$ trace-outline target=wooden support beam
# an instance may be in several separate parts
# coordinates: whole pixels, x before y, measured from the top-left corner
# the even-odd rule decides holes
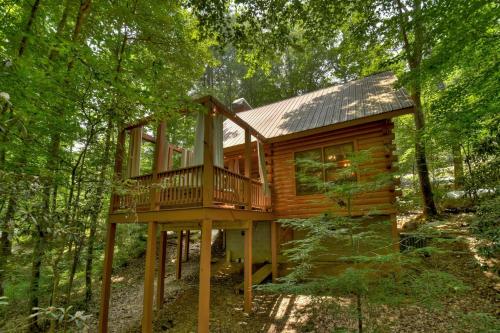
[[[197,224],[187,223],[188,221],[208,219],[217,220],[213,223],[222,223],[216,228],[223,229],[241,229],[239,223],[246,220],[263,221],[270,221],[277,217],[271,212],[211,207],[197,207],[195,208],[178,209],[154,211],[138,212],[134,213],[126,212],[114,213],[109,215],[109,221],[115,223],[145,223],[153,221],[159,221],[157,223],[175,225],[179,222],[185,221],[186,226],[183,230],[188,229],[192,230],[197,229]]]
[[[118,134],[116,150],[115,155],[114,176],[114,180],[122,180],[123,166],[123,162],[125,146],[126,133],[125,130],[121,130]],[[111,212],[118,208],[119,202],[119,197],[113,192],[110,202],[110,212]]]
[[[228,110],[226,106],[222,103],[212,96],[205,96],[196,100],[196,101],[204,105],[208,104],[213,106],[216,108],[217,112],[222,114],[229,119],[242,128],[250,130],[251,134],[263,142],[267,140],[263,135],[232,111]]]
[[[252,309],[252,265],[253,261],[252,256],[253,248],[252,244],[253,240],[253,226],[251,221],[248,229],[243,232],[245,232],[244,243],[244,311],[247,313],[251,313]]]
[[[199,285],[199,295],[198,318],[198,333],[208,333],[209,331],[210,294],[210,280],[211,248],[212,220],[207,219],[202,221],[201,241],[200,250],[200,262]]]
[[[252,209],[251,194],[251,185],[252,187],[251,178],[252,155],[251,140],[251,134],[249,130],[245,128],[245,144],[244,169],[244,173],[245,177],[248,177],[246,187],[245,197],[246,209],[250,210]]]
[[[204,139],[203,162],[203,207],[213,207],[214,187],[214,169],[213,146],[213,119],[212,112],[210,109],[209,112],[204,115]]]
[[[277,278],[278,278],[278,262],[279,240],[279,236],[278,229],[279,227],[276,221],[272,221],[271,224],[271,255],[272,277],[272,282],[275,283]]]
[[[166,259],[167,237],[167,231],[160,231],[160,241],[159,248],[158,265],[159,265],[158,269],[157,282],[157,293],[156,302],[157,310],[161,310],[163,306],[164,300],[164,284],[166,272],[165,265]]]
[[[157,138],[154,150],[153,171],[152,169],[153,182],[158,182],[158,173],[164,170],[165,166],[165,148],[166,142],[165,138],[166,134],[166,124],[164,120],[158,126],[156,136]],[[151,210],[159,210],[160,206],[160,191],[158,191],[156,187],[152,186],[150,192],[150,204]]]
[[[183,230],[179,230],[178,232],[177,239],[177,246],[176,265],[176,278],[177,280],[181,279],[182,265],[182,252],[183,234]]]
[[[148,230],[146,254],[145,265],[144,292],[143,312],[142,323],[142,333],[149,333],[153,332],[153,310],[154,288],[154,280],[156,252],[156,242],[158,225],[157,222],[150,222],[148,225]]]
[[[141,155],[142,135],[143,127],[138,127],[131,130],[130,135],[129,153],[128,160],[128,166],[127,164],[128,172],[128,177],[134,177],[140,175],[140,163]]]
[[[111,287],[112,264],[113,260],[114,249],[116,230],[116,223],[108,223],[106,238],[105,257],[104,256],[102,285],[99,318],[98,333],[104,333],[108,332],[108,325],[109,307]]]
[[[189,257],[190,241],[190,231],[188,228],[186,231],[185,237],[184,250],[185,256],[185,260],[186,262],[189,261]]]

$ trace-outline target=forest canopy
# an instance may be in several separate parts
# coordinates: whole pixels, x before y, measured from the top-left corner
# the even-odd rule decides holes
[[[89,312],[96,297],[95,288],[100,280],[107,215],[113,180],[113,162],[118,130],[126,124],[148,116],[158,119],[169,118],[167,134],[171,142],[193,146],[194,118],[181,118],[177,112],[197,97],[212,94],[229,107],[235,99],[243,97],[255,107],[388,70],[398,75],[398,86],[407,90],[415,105],[415,114],[396,119],[396,142],[399,158],[399,175],[406,186],[399,204],[402,211],[417,210],[431,219],[447,208],[446,191],[456,189],[471,208],[478,204],[482,193],[497,193],[500,185],[500,47],[499,2],[483,0],[357,0],[353,1],[291,0],[261,1],[257,0],[173,1],[135,0],[114,1],[92,0],[0,0],[0,298],[0,322],[0,331],[11,315],[17,319],[9,328],[24,324],[31,330],[44,329],[40,316],[50,306]],[[132,224],[118,234],[117,265],[125,263],[130,256],[141,256],[144,250],[144,230]]]

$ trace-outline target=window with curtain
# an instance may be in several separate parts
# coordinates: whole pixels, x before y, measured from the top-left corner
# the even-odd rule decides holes
[[[295,153],[295,173],[296,195],[304,195],[320,193],[321,189],[318,185],[318,180],[323,182],[340,181],[344,180],[351,181],[355,180],[355,175],[343,179],[339,179],[339,171],[343,168],[348,167],[350,162],[347,156],[354,151],[354,146],[352,142],[341,144],[308,150]]]

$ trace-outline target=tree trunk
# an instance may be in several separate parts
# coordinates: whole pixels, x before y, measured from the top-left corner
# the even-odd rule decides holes
[[[416,132],[415,143],[415,159],[420,182],[420,189],[422,194],[424,207],[424,215],[428,217],[436,216],[437,210],[434,201],[431,183],[430,180],[427,162],[425,150],[425,145],[422,137],[425,126],[424,115],[422,109],[420,92],[415,91],[411,95],[415,105],[415,112],[414,116]]]
[[[419,177],[421,193],[423,198],[424,209],[424,214],[427,218],[437,215],[437,210],[434,201],[427,163],[425,148],[425,144],[422,137],[425,129],[425,119],[422,107],[421,96],[421,79],[420,75],[422,55],[423,55],[424,27],[422,21],[422,4],[421,0],[414,0],[412,5],[413,9],[413,13],[412,22],[410,23],[406,14],[401,0],[397,0],[397,8],[399,15],[399,22],[404,50],[408,65],[413,76],[410,85],[411,97],[415,105],[414,119],[416,132],[415,141],[415,160]],[[411,43],[408,34],[408,29],[412,28],[414,37]]]
[[[460,189],[463,187],[464,183],[464,162],[460,145],[458,144],[454,144],[452,148],[453,157],[454,177],[454,185],[455,189]]]
[[[78,11],[73,32],[72,40],[73,42],[77,42],[80,36],[83,25],[85,21],[85,19],[89,11],[90,11],[92,0],[82,0]],[[67,66],[69,72],[73,68],[74,64],[74,59],[71,59]]]
[[[111,137],[113,128],[113,124],[110,116],[107,126],[104,151],[103,153],[96,192],[95,200],[90,218],[90,229],[86,255],[85,276],[85,303],[88,305],[92,298],[92,279],[93,263],[94,247],[97,230],[98,219],[102,208],[102,203],[104,195],[107,170],[110,163]]]
[[[23,37],[22,37],[18,51],[18,55],[19,57],[23,56],[24,53],[26,49],[28,40],[28,36],[31,32],[31,28],[35,19],[40,4],[40,0],[35,0],[34,4],[32,5],[30,15],[26,24],[24,31]]]
[[[361,333],[363,332],[363,323],[362,304],[361,296],[360,294],[356,294],[356,302],[357,302],[356,306],[358,323],[358,332]]]
[[[11,254],[11,250],[12,244],[10,238],[10,230],[12,229],[10,225],[14,217],[15,212],[17,207],[17,200],[14,196],[10,196],[8,202],[6,214],[2,224],[0,226],[1,235],[0,240],[0,296],[4,296],[4,290],[3,286],[4,282],[7,263],[9,258]]]
[[[38,237],[35,237],[35,243],[33,252],[33,256],[31,273],[31,277],[29,293],[29,299],[30,313],[36,312],[35,308],[39,307],[39,286],[41,267],[43,254],[44,250],[45,240],[44,228],[39,224],[37,226],[37,231]],[[39,330],[38,321],[38,316],[34,316],[29,319],[29,332],[35,332]]]

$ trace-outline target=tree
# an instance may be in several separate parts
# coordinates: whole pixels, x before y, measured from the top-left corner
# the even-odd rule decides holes
[[[401,75],[401,84],[408,87],[415,106],[415,160],[419,177],[424,209],[424,213],[429,216],[436,215],[436,210],[429,175],[425,149],[426,139],[425,132],[424,87],[426,64],[433,56],[433,50],[440,47],[444,48],[449,44],[443,41],[444,36],[448,42],[461,40],[458,35],[449,35],[452,30],[449,20],[466,22],[473,12],[483,19],[487,18],[482,11],[486,8],[497,7],[489,1],[474,1],[472,5],[469,1],[380,0],[340,2],[322,1],[275,1],[271,2],[245,1],[236,3],[222,0],[209,3],[193,0],[188,3],[194,7],[201,23],[208,27],[205,33],[212,34],[222,42],[229,41],[235,45],[240,52],[246,53],[245,60],[252,65],[269,66],[265,59],[274,59],[276,51],[284,53],[290,45],[297,45],[303,38],[319,47],[331,46],[342,58],[349,59],[351,73],[355,76],[368,72],[390,67]],[[488,17],[490,25],[495,21]]]
[[[75,294],[73,286],[79,278],[78,271],[83,268],[81,257],[85,253],[85,278],[88,300],[97,269],[93,263],[101,251],[100,226],[105,218],[103,207],[109,194],[110,174],[110,157],[113,153],[114,133],[119,126],[146,115],[169,116],[182,105],[195,81],[201,76],[206,61],[211,58],[207,48],[212,42],[195,40],[197,32],[193,17],[176,3],[160,5],[150,0],[131,0],[119,3],[100,1],[59,1],[47,0],[24,2],[1,0],[2,16],[0,24],[0,37],[3,42],[0,48],[0,84],[2,96],[0,123],[0,168],[2,179],[9,180],[10,188],[0,190],[0,214],[2,242],[0,268],[0,286],[10,285],[9,276],[25,268],[9,266],[7,260],[11,242],[26,242],[32,258],[32,271],[29,302],[24,302],[33,314],[30,319],[32,331],[37,329],[39,312],[34,309],[49,305],[73,305]],[[21,196],[20,186],[31,189]],[[15,255],[25,258],[25,253]],[[51,277],[54,283],[46,283]]]

